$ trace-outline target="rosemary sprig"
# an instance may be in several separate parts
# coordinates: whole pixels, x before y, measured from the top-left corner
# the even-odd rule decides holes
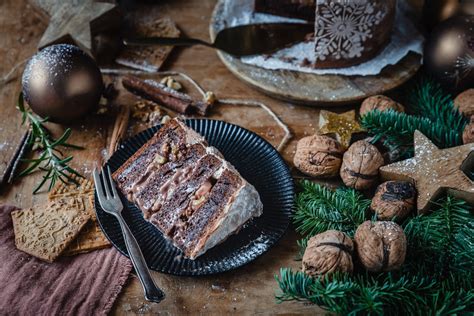
[[[58,148],[65,147],[77,149],[82,149],[82,147],[71,144],[67,142],[72,132],[69,127],[65,130],[61,137],[54,139],[44,124],[48,121],[48,118],[41,119],[31,112],[31,110],[25,107],[24,103],[23,94],[19,94],[17,108],[22,114],[22,125],[28,122],[32,132],[28,142],[29,146],[34,146],[40,150],[39,156],[31,159],[22,159],[22,161],[27,162],[28,166],[19,174],[20,177],[29,175],[38,170],[45,172],[42,179],[34,189],[33,194],[38,193],[41,189],[49,180],[48,191],[52,189],[57,181],[59,180],[65,183],[73,183],[78,184],[74,176],[82,177],[82,175],[69,166],[69,162],[74,158],[71,156],[64,157],[63,153]]]

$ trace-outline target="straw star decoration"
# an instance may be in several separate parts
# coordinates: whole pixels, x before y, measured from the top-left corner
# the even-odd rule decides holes
[[[339,114],[323,110],[321,110],[319,120],[319,132],[322,134],[334,134],[341,145],[345,147],[349,147],[352,136],[352,134],[362,132],[363,130],[356,118],[356,114],[355,110],[354,110]]]
[[[474,155],[470,155],[474,150],[474,143],[464,145],[445,149],[439,149],[424,135],[420,131],[415,131],[414,138],[415,157],[409,159],[384,166],[379,169],[382,180],[401,180],[414,182],[418,192],[417,203],[418,213],[425,213],[429,208],[430,201],[434,201],[443,193],[447,192],[457,197],[472,203],[474,202],[474,182],[467,176],[463,170],[471,170],[474,165]]]

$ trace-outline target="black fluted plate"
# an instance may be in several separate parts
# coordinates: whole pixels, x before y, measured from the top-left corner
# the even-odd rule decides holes
[[[294,191],[293,181],[289,170],[279,153],[266,141],[256,134],[241,127],[221,121],[202,119],[191,119],[184,122],[205,137],[209,144],[219,149],[228,161],[233,164],[245,179],[255,186],[260,195],[264,208],[262,216],[250,221],[236,234],[231,236],[224,242],[209,250],[203,255],[194,260],[184,259],[182,252],[165,239],[159,230],[143,218],[142,213],[133,203],[127,201],[123,194],[121,197],[125,207],[123,214],[141,248],[149,267],[154,270],[175,275],[209,275],[234,269],[250,262],[265,252],[280,239],[287,229],[293,205]],[[140,133],[125,142],[107,162],[112,171],[116,170],[160,129],[159,125]],[[106,236],[121,253],[128,255],[119,224],[115,218],[102,210],[95,195],[95,202],[98,221]]]

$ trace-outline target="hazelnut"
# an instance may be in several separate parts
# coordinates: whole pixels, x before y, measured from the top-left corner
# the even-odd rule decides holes
[[[468,117],[471,117],[474,113],[474,88],[471,88],[459,94],[454,100],[454,106],[464,115]]]
[[[312,237],[308,242],[302,261],[302,271],[311,276],[321,276],[338,271],[343,272],[353,272],[353,267],[352,256],[354,249],[353,241],[347,235],[342,232],[334,230],[329,230],[325,232]]]
[[[391,109],[398,112],[404,112],[404,107],[400,103],[396,102],[390,98],[383,95],[376,95],[366,98],[362,103],[359,112],[360,116],[364,115],[373,110],[384,111]]]
[[[375,146],[364,140],[360,140],[352,144],[344,154],[342,164],[340,171],[340,175],[345,185],[360,190],[368,189],[376,183],[378,176],[378,170],[384,163],[383,156]]]
[[[213,105],[216,101],[216,95],[211,91],[207,91],[204,98],[206,103],[210,105]]]
[[[474,114],[472,117],[471,115],[470,121],[465,127],[462,136],[463,142],[464,144],[473,143],[474,141]]]
[[[295,155],[293,161],[295,166],[302,172],[308,175],[316,177],[329,177],[336,176],[339,172],[342,160],[344,149],[341,144],[331,137],[323,135],[315,135],[301,138],[298,142]]]
[[[415,207],[416,189],[412,183],[404,181],[388,181],[379,185],[373,198],[371,204],[371,208],[377,215],[377,219],[383,220],[404,219]]]
[[[403,229],[396,223],[389,221],[383,221],[371,222],[370,220],[364,222],[358,227],[354,236],[355,248],[360,261],[365,268],[370,271],[374,272],[398,270],[404,262],[406,253],[407,242]]]
[[[159,82],[162,84],[167,86],[167,87],[172,89],[178,91],[182,89],[182,85],[177,81],[173,78],[169,76],[165,77]]]

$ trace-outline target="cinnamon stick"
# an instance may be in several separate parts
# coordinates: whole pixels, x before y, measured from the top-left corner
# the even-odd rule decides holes
[[[123,139],[127,131],[130,114],[130,107],[127,105],[121,105],[118,113],[117,114],[109,146],[108,151],[108,156],[111,157],[116,150],[117,150],[118,146]]]
[[[122,83],[125,88],[132,93],[162,105],[172,110],[182,114],[187,114],[194,112],[202,116],[206,115],[210,106],[207,102],[193,100],[192,97],[184,93],[179,92],[153,80],[143,80],[139,78],[131,76],[127,76],[122,79]]]

